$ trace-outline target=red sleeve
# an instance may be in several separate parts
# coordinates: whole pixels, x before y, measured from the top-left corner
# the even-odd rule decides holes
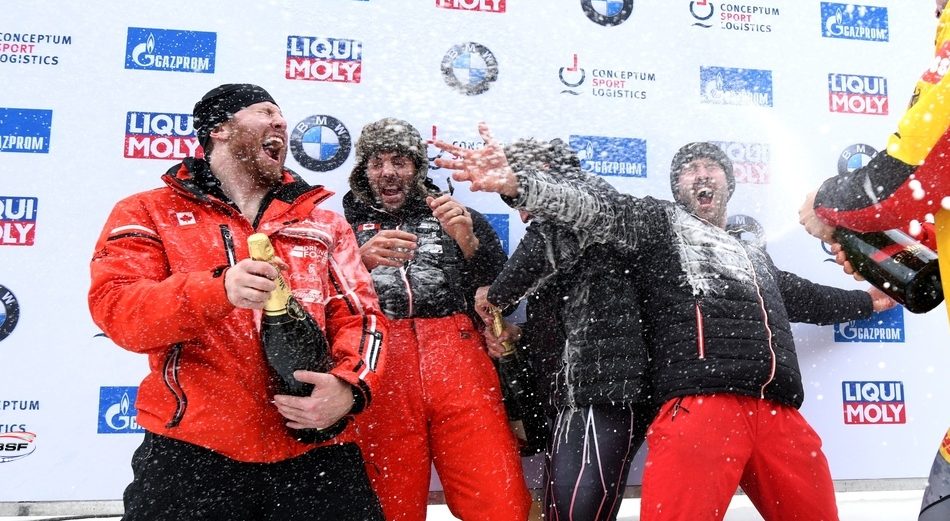
[[[340,215],[333,214],[335,219],[336,241],[329,259],[329,274],[333,292],[328,297],[326,308],[326,322],[327,334],[335,364],[331,373],[354,386],[363,393],[363,406],[370,404],[372,391],[376,389],[379,375],[384,369],[385,349],[388,320],[381,311],[371,277],[363,264],[353,231]]]
[[[195,338],[233,310],[224,290],[223,277],[210,272],[170,273],[161,235],[141,199],[133,197],[116,204],[102,231],[90,265],[91,279],[88,301],[93,320],[115,343],[131,351],[140,352],[166,348],[172,344]]]

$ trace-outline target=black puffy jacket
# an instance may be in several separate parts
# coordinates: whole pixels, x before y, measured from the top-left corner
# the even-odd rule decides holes
[[[803,386],[789,321],[827,324],[868,317],[872,312],[870,296],[862,290],[850,291],[819,285],[777,269],[764,250],[730,236],[726,231],[696,217],[677,204],[648,197],[640,198],[611,191],[590,190],[589,186],[558,180],[540,172],[519,173],[520,195],[511,204],[539,216],[570,225],[586,237],[625,249],[633,255],[630,266],[640,281],[644,337],[651,350],[653,387],[660,402],[676,396],[725,392],[766,398],[797,407],[803,402]]]
[[[417,248],[414,259],[401,267],[377,266],[371,273],[382,309],[389,318],[434,318],[448,316],[459,312],[467,314],[474,319],[474,292],[478,287],[490,284],[505,263],[506,257],[496,233],[483,215],[469,208],[473,222],[473,231],[479,241],[479,247],[472,259],[466,260],[455,241],[445,232],[424,200],[417,198],[409,200],[399,213],[392,213],[367,205],[355,197],[353,192],[347,192],[343,201],[345,217],[352,227],[361,246],[382,229],[397,229],[415,234],[417,238]]]
[[[555,405],[578,407],[599,404],[630,403],[643,399],[646,394],[647,351],[641,336],[639,303],[633,275],[629,270],[629,254],[601,244],[582,244],[570,229],[535,219],[528,227],[521,242],[489,290],[488,300],[496,305],[509,306],[529,294],[524,338],[532,359],[538,364],[538,371]]]

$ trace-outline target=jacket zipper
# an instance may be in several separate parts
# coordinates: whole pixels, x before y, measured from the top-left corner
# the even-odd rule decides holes
[[[220,224],[220,230],[225,250],[227,265],[233,267],[236,263],[236,257],[233,239],[233,235],[228,225],[226,224]]]
[[[402,280],[403,280],[407,293],[408,317],[414,317],[414,311],[413,294],[408,275],[408,263],[412,261],[408,261],[399,268]],[[396,230],[401,230],[401,224],[396,226]]]
[[[705,359],[706,354],[706,350],[704,334],[704,321],[701,307],[700,300],[695,300],[695,311],[697,331],[697,343],[698,359]]]
[[[172,393],[176,401],[176,410],[173,416],[166,425],[166,428],[176,427],[181,421],[187,408],[187,397],[183,389],[180,384],[178,377],[180,366],[179,362],[182,348],[182,343],[173,345],[164,364],[163,381],[166,386]]]

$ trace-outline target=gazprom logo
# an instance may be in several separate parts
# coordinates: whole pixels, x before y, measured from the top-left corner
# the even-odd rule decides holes
[[[49,153],[49,146],[51,130],[52,110],[12,108],[0,108],[0,152],[41,153]]]
[[[129,27],[128,31],[125,64],[126,69],[205,73],[215,73],[216,33],[208,32]]]
[[[647,177],[646,143],[645,139],[580,135],[570,135],[569,140],[569,147],[576,151],[581,162],[582,168],[586,171],[604,176]]]
[[[842,381],[844,424],[906,424],[906,414],[903,382],[897,381]]]
[[[828,38],[838,38],[869,41],[884,42],[889,41],[888,14],[886,7],[869,6],[853,4],[821,2],[822,36]]]
[[[505,253],[510,255],[510,251],[509,247],[510,243],[509,238],[510,233],[509,228],[509,214],[483,214],[496,233],[500,240]]]
[[[705,103],[735,105],[750,105],[772,107],[773,101],[772,72],[767,70],[719,67],[713,66],[700,66],[701,101]]]
[[[896,343],[905,342],[905,330],[902,306],[896,306],[888,310],[876,313],[867,319],[835,324],[834,329],[834,342]]]
[[[138,387],[101,387],[100,392],[98,426],[98,434],[116,434],[139,433],[146,432],[137,424],[137,411],[135,407]]]

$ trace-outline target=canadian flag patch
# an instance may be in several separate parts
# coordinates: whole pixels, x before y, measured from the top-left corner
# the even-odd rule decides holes
[[[357,231],[359,231],[374,230],[379,228],[379,224],[377,223],[363,223],[358,226]]]
[[[196,220],[192,212],[176,212],[176,215],[179,225],[192,225],[196,224]]]

